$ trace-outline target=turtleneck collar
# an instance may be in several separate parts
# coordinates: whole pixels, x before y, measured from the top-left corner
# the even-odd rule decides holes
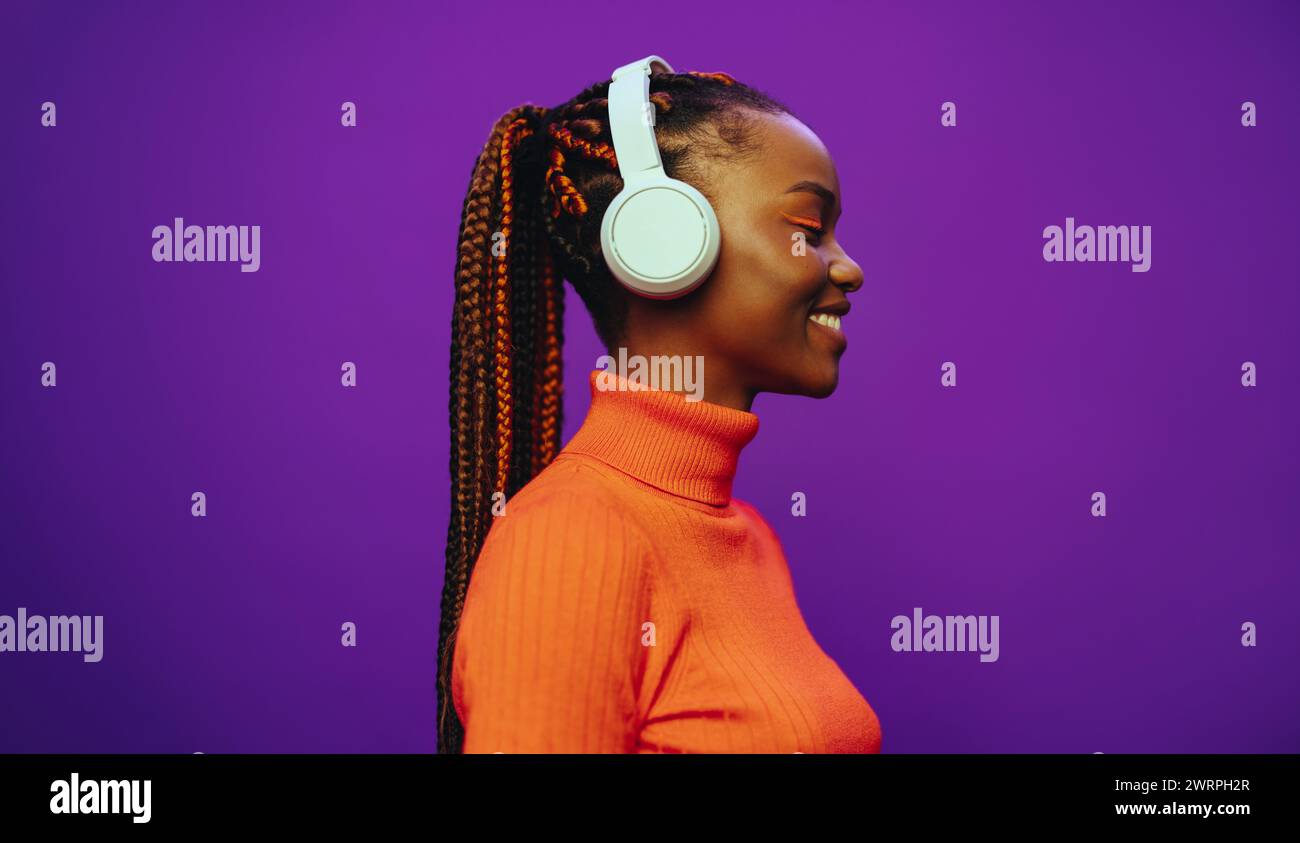
[[[704,401],[687,401],[684,395],[638,387],[616,372],[595,370],[590,373],[591,404],[583,424],[563,450],[569,453],[588,455],[663,491],[715,506],[729,504],[739,453],[757,435],[759,420],[756,414]],[[598,375],[604,383],[617,382],[618,389],[598,388]]]

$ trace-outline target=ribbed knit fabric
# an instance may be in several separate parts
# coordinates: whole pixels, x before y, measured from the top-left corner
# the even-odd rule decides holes
[[[495,518],[472,575],[458,633],[453,668],[453,702],[465,728],[464,753],[858,753],[880,751],[881,725],[869,704],[810,634],[797,604],[787,563],[775,533],[753,507],[730,496],[739,454],[758,432],[757,415],[665,392],[633,389],[615,374],[591,373],[592,404],[583,425],[554,461],[507,503],[505,514]],[[598,389],[598,375],[613,379],[623,390]]]

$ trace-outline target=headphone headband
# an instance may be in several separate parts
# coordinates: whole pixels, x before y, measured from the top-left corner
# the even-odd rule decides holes
[[[608,96],[608,110],[612,138],[621,176],[625,182],[662,171],[662,162],[654,131],[654,112],[649,99],[649,78],[654,65],[664,72],[673,73],[671,66],[659,56],[652,55],[616,69],[613,74]]]

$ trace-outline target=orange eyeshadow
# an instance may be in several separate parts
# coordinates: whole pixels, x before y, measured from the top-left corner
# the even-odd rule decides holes
[[[803,217],[786,213],[787,212],[780,212],[786,219],[796,224],[818,229],[822,227],[820,220],[809,217]]]

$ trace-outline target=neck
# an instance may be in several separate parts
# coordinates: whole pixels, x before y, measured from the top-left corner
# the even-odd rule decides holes
[[[665,391],[641,388],[615,373],[599,370],[590,373],[592,400],[586,420],[563,450],[592,456],[648,484],[676,495],[720,507],[728,503],[740,452],[758,431],[758,418],[751,413],[705,401],[686,400],[683,396]]]
[[[629,340],[626,345],[607,349],[608,357],[615,361],[610,370],[616,369],[626,376],[630,373],[621,366],[625,360],[629,369],[640,360],[650,369],[665,373],[679,371],[691,377],[663,377],[655,389],[745,412],[752,412],[752,405],[757,393],[745,385],[730,366],[717,355],[704,354],[684,343],[646,343]]]

